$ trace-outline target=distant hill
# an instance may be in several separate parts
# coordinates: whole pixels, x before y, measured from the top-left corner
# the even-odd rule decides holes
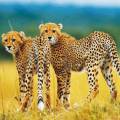
[[[114,38],[119,48],[120,48],[120,42],[119,44],[120,38],[120,8],[111,8],[93,7],[89,6],[85,7],[81,6],[74,6],[70,5],[66,6],[59,6],[47,4],[43,5],[31,4],[24,4],[26,5],[20,4],[0,4],[0,34],[1,34],[10,30],[9,26],[8,25],[8,20],[12,22],[11,23],[13,27],[14,30],[18,30],[19,31],[24,30],[27,35],[34,36],[39,33],[38,29],[38,25],[43,22],[43,23],[48,22],[62,23],[64,26],[64,31],[69,33],[78,38],[82,37],[86,35],[95,30],[98,30],[107,32],[111,34]],[[2,50],[4,49],[0,47],[0,51],[5,52]]]

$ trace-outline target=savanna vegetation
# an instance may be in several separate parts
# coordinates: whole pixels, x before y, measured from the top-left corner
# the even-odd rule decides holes
[[[120,37],[120,8],[110,7],[107,8],[105,7],[79,6],[68,5],[68,6],[45,4],[0,4],[0,35],[5,32],[7,32],[11,30],[23,31],[29,36],[35,37],[38,33],[39,35],[38,26],[39,24],[49,22],[62,23],[64,27],[63,31],[64,31],[74,36],[79,39],[83,37],[96,30],[99,31],[103,31],[109,33],[113,37],[117,44],[118,49],[120,52],[120,43],[119,45]],[[0,59],[5,59],[7,58],[11,59],[11,58],[10,54],[6,53],[0,43]],[[11,26],[13,27],[11,29],[10,25]]]
[[[34,100],[32,105],[32,109],[27,112],[23,113],[17,111],[18,107],[18,104],[14,97],[19,95],[18,76],[14,61],[11,55],[5,51],[0,42],[0,120],[120,120],[120,78],[113,69],[114,76],[114,80],[118,91],[118,97],[116,101],[111,101],[111,99],[108,87],[100,72],[98,77],[99,81],[99,89],[100,91],[97,97],[93,100],[91,104],[84,105],[84,100],[88,93],[88,85],[87,76],[84,71],[80,73],[72,72],[71,83],[71,110],[66,110],[62,108],[57,109],[55,105],[56,103],[56,78],[53,70],[51,66],[51,91],[52,107],[51,111],[44,110],[43,112],[37,111],[37,79],[35,75],[34,80]],[[70,6],[63,6],[49,5],[51,4],[45,5],[27,4],[23,5],[13,4],[0,4],[0,34],[7,32],[11,30],[24,31],[28,35],[33,37],[37,34],[39,34],[38,27],[39,23],[49,22],[62,23],[64,27],[63,31],[67,32],[72,35],[79,39],[80,38],[85,36],[91,32],[97,30],[107,32],[112,35],[117,45],[118,51],[120,51],[120,8],[99,8],[87,6],[88,7],[81,7],[69,5]],[[13,26],[10,29],[10,23]]]
[[[0,65],[0,120],[119,120],[120,118],[120,77],[113,70],[114,74],[114,78],[118,92],[118,97],[116,101],[111,101],[111,99],[108,87],[104,79],[101,74],[101,72],[98,76],[99,82],[99,89],[100,91],[97,97],[93,100],[91,104],[84,104],[85,97],[86,97],[88,93],[88,89],[87,76],[85,72],[78,73],[72,72],[71,83],[71,108],[70,110],[66,110],[63,108],[56,108],[56,80],[54,72],[51,66],[51,91],[52,107],[51,111],[43,110],[45,111],[41,112],[37,109],[37,79],[35,75],[34,80],[34,99],[32,105],[32,109],[25,113],[19,112],[17,110],[19,106],[15,98],[14,97],[19,95],[18,77],[15,65],[13,62],[1,62]]]

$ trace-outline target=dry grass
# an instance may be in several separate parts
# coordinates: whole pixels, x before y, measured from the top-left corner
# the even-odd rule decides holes
[[[98,77],[99,81],[99,89],[100,91],[98,96],[93,100],[91,104],[87,105],[83,105],[84,98],[87,96],[88,92],[88,88],[87,77],[85,72],[78,73],[72,72],[71,85],[71,104],[72,108],[71,109],[67,111],[62,108],[58,111],[55,110],[56,94],[56,80],[55,75],[52,68],[51,69],[51,78],[52,80],[51,85],[52,83],[51,88],[52,108],[51,112],[46,111],[41,112],[37,110],[37,104],[36,106],[37,98],[37,87],[36,89],[37,81],[36,77],[35,75],[34,82],[34,101],[32,106],[32,110],[29,111],[25,113],[17,112],[18,105],[13,96],[17,96],[19,92],[18,83],[18,77],[16,69],[15,64],[10,62],[0,62],[0,120],[4,119],[7,120],[99,120],[120,120],[120,91],[120,78],[114,71],[114,78],[118,92],[118,97],[116,102],[111,102],[109,90],[107,85],[100,72]]]

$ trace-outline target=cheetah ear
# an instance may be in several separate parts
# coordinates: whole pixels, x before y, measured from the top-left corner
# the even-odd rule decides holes
[[[25,38],[25,33],[22,31],[19,32],[19,33],[21,37]]]
[[[63,29],[63,25],[60,23],[59,22],[58,27],[61,29]]]
[[[38,28],[39,28],[39,31],[44,25],[45,24],[40,24]]]
[[[2,39],[5,35],[5,33],[4,33],[1,35]]]

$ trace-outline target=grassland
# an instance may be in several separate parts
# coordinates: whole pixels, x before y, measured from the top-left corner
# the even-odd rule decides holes
[[[32,109],[25,113],[17,112],[18,105],[14,97],[18,95],[19,91],[18,84],[18,77],[15,65],[13,62],[0,62],[0,120],[51,120],[120,120],[120,77],[113,70],[114,75],[114,79],[116,83],[116,87],[118,91],[118,97],[116,101],[111,103],[111,99],[108,87],[100,72],[98,77],[99,81],[99,89],[100,91],[98,96],[93,100],[91,104],[87,105],[83,105],[83,102],[88,93],[88,90],[87,77],[85,72],[78,73],[72,72],[71,83],[71,109],[69,110],[65,110],[62,108],[58,110],[55,109],[56,95],[56,80],[54,72],[51,66],[51,80],[52,78],[51,85],[51,92],[52,104],[52,108],[51,112],[46,111],[41,112],[37,110],[37,104],[36,106],[37,100],[37,79],[35,75],[34,82],[34,101],[32,107]]]

